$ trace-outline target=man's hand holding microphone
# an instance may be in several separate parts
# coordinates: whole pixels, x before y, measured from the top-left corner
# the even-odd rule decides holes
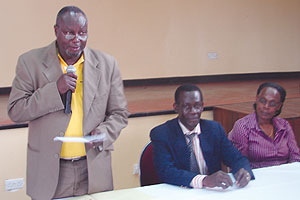
[[[72,93],[75,92],[77,81],[77,77],[76,73],[75,75],[76,69],[73,65],[69,65],[66,70],[67,73],[63,74],[57,81],[57,85],[59,93],[62,95],[66,94],[65,113],[67,114],[71,113],[71,103]]]

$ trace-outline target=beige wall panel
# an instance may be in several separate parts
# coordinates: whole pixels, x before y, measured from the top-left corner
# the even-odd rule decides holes
[[[17,129],[0,130],[0,155],[1,159],[0,174],[0,199],[7,200],[31,200],[26,194],[26,183],[24,188],[14,192],[9,192],[5,191],[5,180],[10,179],[24,178],[25,183],[26,181],[26,163],[27,141],[27,128],[21,128]]]
[[[131,188],[140,186],[139,175],[133,175],[133,164],[139,164],[139,160],[142,150],[150,140],[149,137],[150,130],[154,127],[176,116],[177,115],[161,115],[159,116],[144,117],[134,118],[130,118],[128,126],[123,130],[120,136],[114,145],[115,149],[112,154],[113,176],[115,189]],[[0,156],[2,159],[0,169],[0,199],[15,200],[13,199],[22,200],[27,200],[31,199],[26,194],[26,183],[24,188],[15,192],[9,192],[5,191],[5,180],[10,179],[23,178],[26,182],[26,159],[28,128],[20,128],[18,129],[0,130]],[[212,112],[208,111],[202,114],[202,118],[208,119],[212,119]]]
[[[150,141],[149,134],[151,129],[156,126],[170,119],[176,115],[161,115],[159,116],[131,118],[130,117],[128,126],[123,130],[118,140],[116,141],[114,146],[115,150],[112,155],[113,169],[114,185],[115,189],[120,189],[127,188],[136,187],[140,186],[139,176],[138,174],[134,175],[133,172],[133,166],[139,163],[140,156],[144,148]]]

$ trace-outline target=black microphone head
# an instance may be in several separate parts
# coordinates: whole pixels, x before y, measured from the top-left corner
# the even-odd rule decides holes
[[[67,73],[75,73],[76,72],[76,68],[72,65],[69,65],[66,70]]]

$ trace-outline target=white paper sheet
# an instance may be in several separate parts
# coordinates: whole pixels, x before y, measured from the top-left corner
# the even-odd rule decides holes
[[[52,140],[56,141],[65,142],[82,143],[99,142],[104,141],[106,138],[106,134],[99,134],[91,136],[77,137],[56,137]]]

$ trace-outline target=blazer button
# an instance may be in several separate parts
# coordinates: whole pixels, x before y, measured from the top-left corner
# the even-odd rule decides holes
[[[59,154],[55,154],[54,156],[55,158],[59,158]]]
[[[59,135],[60,137],[64,137],[64,132],[60,132]]]

